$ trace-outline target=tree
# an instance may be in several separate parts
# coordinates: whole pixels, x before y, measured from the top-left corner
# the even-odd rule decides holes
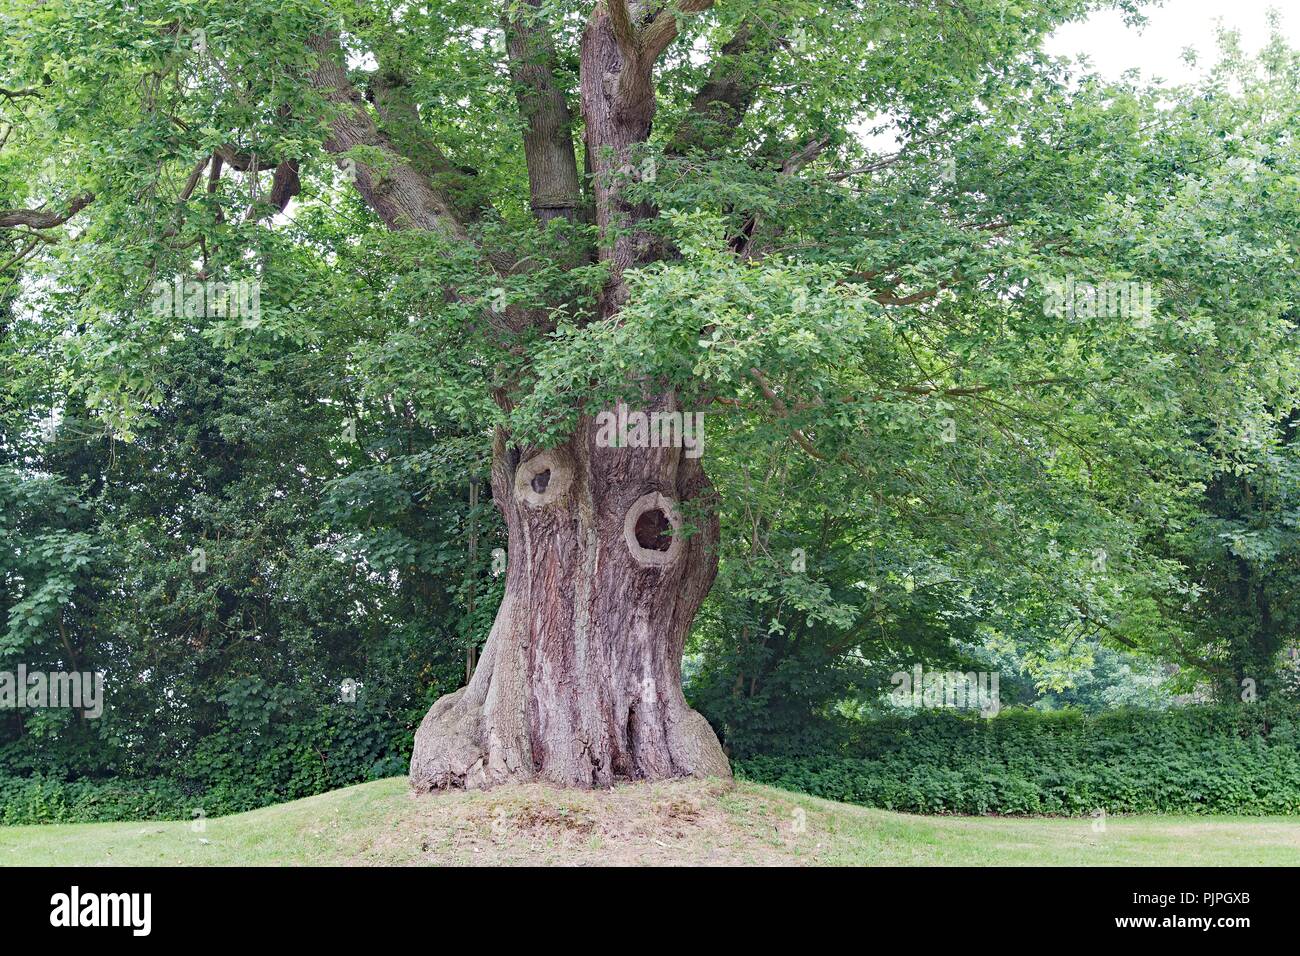
[[[319,321],[356,322],[363,353],[339,358],[339,377],[356,376],[470,428],[491,422],[491,488],[509,539],[504,595],[471,681],[433,706],[417,733],[410,777],[419,790],[535,778],[573,786],[729,772],[717,736],[681,693],[682,647],[717,572],[724,514],[749,477],[737,466],[775,448],[781,470],[797,455],[816,477],[789,485],[792,496],[853,490],[846,546],[874,547],[873,504],[916,525],[893,536],[899,551],[952,549],[986,578],[1067,578],[1051,609],[1109,625],[1124,609],[1122,571],[1151,591],[1167,586],[1173,570],[1133,545],[1135,513],[1181,499],[1212,457],[1233,454],[1229,441],[1197,442],[1188,410],[1248,429],[1266,422],[1294,381],[1294,367],[1275,358],[1294,277],[1264,274],[1259,257],[1294,249],[1282,216],[1242,216],[1233,243],[1195,248],[1213,216],[1288,176],[1296,150],[1275,136],[1254,187],[1213,180],[1210,199],[1189,186],[1213,141],[1209,125],[1185,137],[1163,115],[1160,92],[1079,80],[1035,51],[1044,33],[1095,5],[1081,0],[936,4],[637,2],[408,3],[50,0],[3,6],[13,49],[4,88],[33,94],[13,124],[20,157],[53,156],[51,168],[6,193],[2,227],[52,240],[45,316],[75,330],[75,379],[90,411],[126,438],[168,360],[169,337],[197,324],[159,300],[156,283],[260,282],[261,313],[206,322],[201,335],[241,356],[260,335],[314,343]],[[724,450],[703,458],[677,433],[610,430],[612,412],[659,417],[706,413]],[[1211,315],[1209,266],[1226,260],[1255,283]],[[938,560],[922,575],[898,560],[899,589],[968,587]],[[975,598],[935,594],[933,614],[966,613],[999,597],[994,585]],[[359,276],[302,277],[305,258],[357,268],[359,247],[370,257]],[[750,552],[766,548],[763,527],[802,526],[765,500]],[[884,154],[863,143],[862,128],[893,133],[899,148]],[[701,462],[731,463],[715,485]],[[1221,360],[1265,375],[1222,374]],[[1186,329],[1200,322],[1218,334],[1201,340]]]

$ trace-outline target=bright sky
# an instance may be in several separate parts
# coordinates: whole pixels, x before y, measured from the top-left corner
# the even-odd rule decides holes
[[[1150,22],[1140,30],[1126,26],[1119,11],[1098,12],[1085,21],[1060,28],[1044,46],[1049,53],[1060,56],[1088,55],[1098,73],[1115,80],[1126,69],[1137,67],[1147,77],[1157,76],[1172,82],[1184,82],[1194,78],[1213,61],[1216,49],[1215,38],[1218,21],[1241,32],[1243,50],[1254,54],[1268,39],[1267,13],[1271,7],[1282,14],[1282,30],[1291,45],[1300,47],[1300,4],[1295,0],[1167,0],[1160,6],[1150,6],[1144,12]],[[1182,59],[1182,50],[1193,46],[1199,53],[1200,68],[1189,67]]]
[[[1281,12],[1281,29],[1291,46],[1300,48],[1300,0],[1167,0],[1149,3],[1143,11],[1149,23],[1140,28],[1127,26],[1120,11],[1101,11],[1082,21],[1062,27],[1047,39],[1043,48],[1053,56],[1075,57],[1087,55],[1092,69],[1114,81],[1127,69],[1138,68],[1147,79],[1159,78],[1172,84],[1193,81],[1212,65],[1217,54],[1216,37],[1219,23],[1240,33],[1243,51],[1254,54],[1269,40],[1268,13],[1272,8]],[[896,150],[900,144],[892,129],[872,136],[863,129],[860,136],[871,149],[884,154]],[[1198,66],[1189,66],[1183,59],[1183,51],[1190,46],[1198,52]]]

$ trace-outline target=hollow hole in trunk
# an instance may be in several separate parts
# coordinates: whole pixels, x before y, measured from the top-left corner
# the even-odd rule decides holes
[[[550,482],[551,474],[551,469],[544,469],[533,476],[530,483],[532,488],[537,494],[544,494]]]
[[[640,515],[635,524],[634,533],[637,543],[643,548],[666,553],[672,545],[671,522],[663,510],[653,508]]]

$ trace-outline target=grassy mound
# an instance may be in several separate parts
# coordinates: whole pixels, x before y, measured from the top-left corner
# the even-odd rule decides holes
[[[1300,851],[1300,820],[1282,818],[1125,817],[1094,820],[923,817],[846,805],[753,784],[688,781],[623,786],[602,792],[566,791],[535,785],[423,797],[411,795],[404,778],[391,778],[237,815],[203,821],[201,831],[191,822],[110,823],[0,828],[0,865],[346,865],[839,864],[1062,864],[1240,865],[1293,863]]]

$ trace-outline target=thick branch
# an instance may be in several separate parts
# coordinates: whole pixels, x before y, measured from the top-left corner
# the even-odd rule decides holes
[[[406,76],[389,64],[382,62],[369,82],[371,98],[379,115],[382,134],[387,136],[415,170],[429,179],[435,188],[445,189],[461,222],[472,222],[480,219],[486,206],[467,194],[475,171],[458,167],[427,134],[417,108],[410,96]]]
[[[264,157],[256,153],[239,151],[233,144],[225,144],[215,151],[221,158],[225,165],[240,172],[257,171],[264,171],[278,168],[282,160]]]
[[[72,199],[63,212],[58,212],[41,209],[28,210],[24,209],[0,210],[0,228],[10,228],[22,226],[37,230],[54,228],[65,223],[93,201],[95,197],[93,193],[87,192]]]
[[[651,235],[637,225],[654,214],[648,203],[630,201],[624,186],[637,175],[634,160],[637,149],[648,141],[656,106],[652,77],[656,56],[677,32],[675,13],[667,7],[658,7],[655,14],[647,15],[638,3],[631,13],[625,0],[597,3],[584,33],[581,49],[581,93],[586,142],[596,208],[596,221],[602,236],[600,259],[610,265],[610,278],[600,300],[600,312],[607,317],[618,310],[627,297],[623,271],[650,258],[655,251]],[[710,6],[713,0],[684,0],[679,12],[697,12]],[[634,43],[628,44],[627,29],[638,20],[647,24],[635,30]]]
[[[320,57],[311,77],[312,85],[324,94],[328,101],[340,108],[330,123],[325,146],[340,166],[355,173],[355,184],[358,191],[390,229],[427,229],[449,238],[464,240],[468,237],[449,200],[428,181],[397,148],[391,139],[380,131],[366,109],[362,95],[351,86],[341,62],[342,55],[337,35],[331,33],[309,39],[309,45]],[[383,158],[382,168],[344,155],[358,146],[377,150]]]
[[[564,92],[554,76],[555,49],[549,31],[536,20],[542,0],[522,0],[531,9],[504,24],[509,64],[521,115],[525,122],[524,147],[529,176],[531,203],[534,214],[543,222],[556,218],[576,219],[581,205],[581,194],[573,138],[573,120]]]
[[[265,201],[257,203],[249,211],[247,218],[251,220],[261,219],[268,214],[278,214],[284,212],[292,198],[298,194],[301,188],[298,164],[295,160],[284,160],[276,166],[270,193]]]
[[[713,6],[714,0],[678,0],[680,2],[665,4],[641,31],[640,38],[640,53],[652,63],[678,34],[679,28],[678,14],[693,14],[705,11]]]
[[[882,305],[893,306],[905,306],[931,300],[939,294],[940,288],[933,288],[902,296],[897,296],[889,292],[880,292],[872,297]]]
[[[666,149],[669,154],[682,155],[694,151],[709,152],[723,146],[733,137],[740,122],[751,106],[761,85],[762,66],[780,46],[777,36],[747,19],[741,23],[732,39],[723,45],[719,55],[712,63],[708,79],[693,98],[690,109],[677,128]]]
[[[623,54],[630,59],[634,58],[638,55],[640,43],[636,28],[633,24],[626,0],[607,0],[606,4],[611,22],[614,35]]]

